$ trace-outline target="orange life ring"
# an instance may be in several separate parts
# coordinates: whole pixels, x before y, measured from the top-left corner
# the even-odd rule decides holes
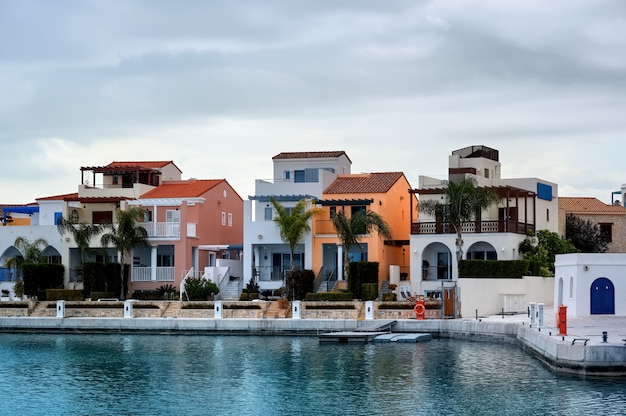
[[[414,308],[414,311],[417,316],[420,316],[424,314],[425,310],[425,306],[422,304],[416,304]]]

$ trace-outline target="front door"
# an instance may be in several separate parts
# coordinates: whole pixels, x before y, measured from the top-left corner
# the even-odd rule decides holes
[[[444,288],[443,299],[444,313],[444,317],[455,317],[454,311],[455,301],[455,288]]]
[[[615,292],[613,283],[607,278],[602,277],[597,279],[592,283],[590,291],[590,314],[615,314]]]

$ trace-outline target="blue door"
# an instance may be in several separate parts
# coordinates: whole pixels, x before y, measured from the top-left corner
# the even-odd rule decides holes
[[[591,314],[615,314],[615,301],[614,284],[608,279],[603,277],[597,279],[592,283],[590,291]]]

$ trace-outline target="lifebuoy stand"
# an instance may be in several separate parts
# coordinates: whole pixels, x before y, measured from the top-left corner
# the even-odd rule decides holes
[[[422,300],[417,300],[415,305],[414,310],[416,316],[415,317],[416,320],[422,320],[424,319],[425,311],[424,301]]]

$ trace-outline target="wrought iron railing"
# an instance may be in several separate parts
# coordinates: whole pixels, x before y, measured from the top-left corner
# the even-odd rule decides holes
[[[525,223],[516,221],[509,220],[505,221],[492,220],[490,221],[477,221],[465,222],[461,224],[461,233],[506,233],[527,234],[528,231],[534,231],[535,227],[534,224]],[[456,231],[450,222],[416,222],[411,224],[411,234],[454,234]]]

